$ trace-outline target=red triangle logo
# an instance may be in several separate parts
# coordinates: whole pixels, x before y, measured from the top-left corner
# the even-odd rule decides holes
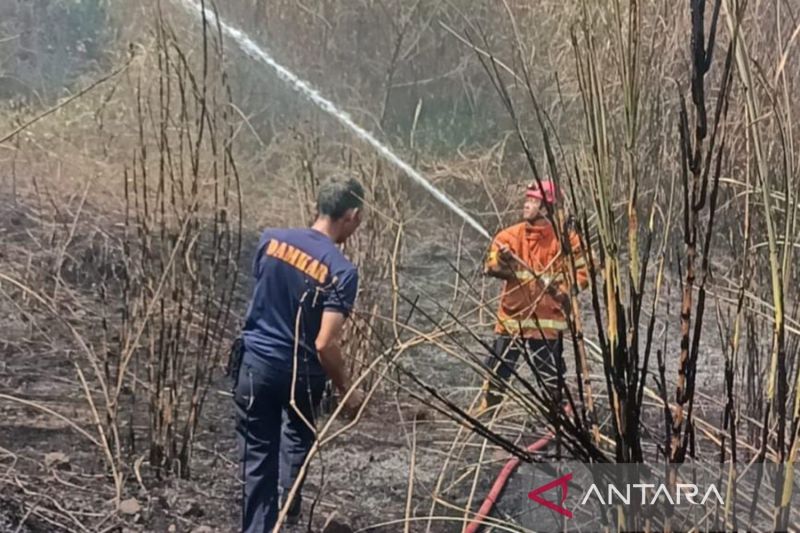
[[[540,487],[535,489],[528,493],[528,498],[568,518],[573,518],[572,512],[562,506],[567,498],[568,492],[568,482],[572,480],[572,473],[569,473]],[[561,499],[558,505],[550,501],[544,499],[539,495],[556,487],[561,487]]]

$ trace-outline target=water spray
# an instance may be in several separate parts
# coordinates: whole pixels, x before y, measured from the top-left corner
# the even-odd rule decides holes
[[[487,239],[491,240],[490,234],[484,227],[444,193],[433,185],[420,173],[399,157],[371,133],[354,122],[352,118],[305,81],[280,64],[265,50],[253,41],[248,35],[217,17],[216,13],[208,8],[204,8],[194,0],[180,0],[182,5],[195,14],[204,17],[214,25],[218,25],[222,32],[235,41],[242,51],[252,58],[265,64],[273,69],[280,79],[302,94],[321,109],[330,114],[358,137],[372,146],[383,157],[428,191],[435,198]]]

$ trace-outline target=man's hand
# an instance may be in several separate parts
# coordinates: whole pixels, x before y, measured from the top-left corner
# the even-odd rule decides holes
[[[543,275],[538,280],[540,287],[550,295],[560,306],[565,313],[569,313],[571,306],[571,299],[569,293],[566,293],[559,289],[558,285],[551,276]]]
[[[354,417],[358,412],[365,400],[366,396],[362,390],[357,388],[352,390],[344,405],[344,413],[349,417]]]
[[[508,281],[517,279],[513,267],[516,263],[515,257],[508,246],[504,244],[500,244],[497,249],[491,253],[490,258],[487,262],[484,271],[484,275],[486,275]]]
[[[501,244],[498,250],[498,254],[500,259],[505,263],[509,264],[513,264],[515,257],[513,253],[507,245]]]
[[[560,291],[556,291],[552,296],[559,304],[565,314],[569,314],[571,307],[571,299],[569,294]]]
[[[563,293],[559,290],[557,283],[554,281],[554,277],[546,274],[543,274],[537,278],[537,282],[539,290],[545,292],[553,298],[558,300]]]

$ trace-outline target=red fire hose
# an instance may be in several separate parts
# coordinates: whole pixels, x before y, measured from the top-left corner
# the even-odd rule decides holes
[[[515,456],[508,461],[498,475],[492,487],[481,506],[475,519],[468,524],[463,531],[463,533],[476,533],[486,517],[488,517],[507,482],[509,478],[519,465],[520,459]],[[551,432],[546,435],[527,447],[527,451],[532,453],[543,449],[553,439],[554,434]],[[564,409],[567,413],[571,412],[569,405]]]
[[[476,533],[484,520],[490,514],[493,507],[499,497],[509,478],[519,465],[520,461],[518,457],[513,457],[505,465],[498,475],[492,487],[480,508],[475,519],[466,526],[462,533]],[[540,450],[546,446],[552,439],[554,435],[551,433],[530,445],[527,449],[528,452],[535,452]]]

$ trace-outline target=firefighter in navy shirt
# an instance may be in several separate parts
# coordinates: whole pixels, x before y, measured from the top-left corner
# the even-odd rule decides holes
[[[329,378],[342,395],[349,390],[351,381],[344,363],[339,343],[340,334],[357,297],[358,271],[344,256],[337,245],[344,243],[361,224],[363,189],[357,179],[334,176],[319,187],[317,198],[317,219],[311,228],[267,229],[261,237],[253,265],[255,285],[242,334],[243,354],[235,392],[237,427],[243,482],[242,530],[249,533],[271,531],[314,441],[313,417]],[[299,491],[289,504],[288,522],[298,522],[302,500]],[[352,411],[357,410],[365,398],[361,390],[353,390],[345,407]]]

